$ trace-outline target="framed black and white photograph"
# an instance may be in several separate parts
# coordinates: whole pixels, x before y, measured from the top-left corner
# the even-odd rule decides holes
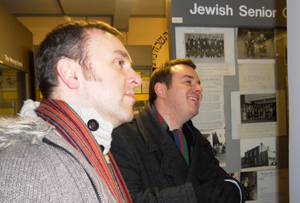
[[[225,130],[223,129],[214,129],[216,130],[206,131],[201,131],[203,136],[210,142],[213,152],[214,156],[218,159],[220,167],[226,167],[226,145]]]
[[[277,141],[277,137],[268,137],[268,138],[246,139],[242,139],[240,142],[241,148],[240,146],[241,154],[241,167],[242,171],[257,170],[263,170],[276,169],[277,167],[277,149],[276,145]]]
[[[176,53],[176,58],[189,58],[196,64],[197,68],[196,70],[199,75],[235,75],[235,59],[234,28],[222,28],[200,27],[175,27]]]
[[[245,95],[245,94],[240,95],[240,100],[241,112],[240,110],[241,122],[242,124],[247,123],[254,123],[269,122],[273,122],[277,121],[276,97],[276,93],[270,93],[268,94],[249,94]]]
[[[274,40],[274,29],[269,29],[249,28],[238,28],[237,44],[238,54],[238,59],[275,59]]]
[[[231,92],[231,103],[232,135],[232,139],[260,138],[265,137],[286,136],[286,108],[285,90],[270,90],[268,91],[245,91]]]
[[[258,194],[257,187],[258,189],[257,182],[257,172],[255,171],[251,171],[253,172],[242,172],[240,175],[240,181],[243,188],[244,189],[245,201],[251,201],[258,200]]]
[[[195,62],[204,63],[224,63],[225,61],[224,46],[224,33],[212,33],[208,34],[204,33],[186,33],[184,34],[185,40],[185,54],[186,58],[190,58],[191,59]]]

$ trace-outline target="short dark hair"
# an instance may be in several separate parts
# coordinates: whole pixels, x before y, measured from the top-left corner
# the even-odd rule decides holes
[[[162,83],[166,85],[168,89],[171,87],[172,83],[172,78],[171,67],[175,66],[176,65],[180,65],[180,64],[188,66],[194,69],[196,69],[196,65],[189,59],[174,59],[176,60],[167,61],[153,72],[150,79],[149,92],[149,101],[152,105],[157,98],[157,96],[155,92],[155,86],[157,82]]]
[[[103,22],[99,21],[91,21],[87,22],[83,21],[75,21],[62,24],[58,26],[53,30],[47,34],[46,38],[40,43],[39,49],[37,53],[35,62],[36,66],[36,75],[40,90],[44,98],[50,98],[52,93],[54,89],[57,85],[58,78],[58,74],[56,68],[57,62],[62,58],[66,58],[74,60],[78,62],[81,66],[83,70],[84,75],[86,79],[91,78],[91,75],[89,75],[92,70],[89,54],[88,43],[90,36],[87,31],[94,29],[98,29],[112,34],[120,39],[122,38],[122,34],[118,30]]]

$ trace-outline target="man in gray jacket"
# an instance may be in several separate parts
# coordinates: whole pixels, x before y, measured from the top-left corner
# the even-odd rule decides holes
[[[149,94],[149,100],[150,104],[131,122],[121,126],[113,131],[113,138],[111,151],[121,172],[129,190],[133,201],[137,203],[144,202],[160,202],[181,203],[194,202],[205,203],[209,202],[228,203],[237,203],[244,202],[242,189],[238,181],[228,175],[219,165],[218,160],[214,157],[210,143],[201,134],[193,125],[191,119],[198,113],[202,96],[202,88],[197,74],[194,69],[196,68],[195,64],[189,59],[177,59],[172,61],[167,62],[152,73],[150,81]]]
[[[0,202],[89,202],[131,202],[130,196],[120,173],[110,153],[111,135],[112,130],[122,124],[131,120],[133,116],[134,88],[142,82],[138,74],[132,69],[130,56],[120,40],[121,33],[104,22],[72,22],[61,25],[48,34],[40,46],[36,58],[36,73],[39,85],[43,98],[40,103],[30,100],[26,101],[19,115],[14,118],[0,118]]]

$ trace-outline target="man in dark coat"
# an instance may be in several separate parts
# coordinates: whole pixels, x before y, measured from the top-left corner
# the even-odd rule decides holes
[[[141,113],[131,122],[116,129],[113,133],[113,139],[111,151],[126,183],[134,203],[147,202],[170,202],[174,203],[201,202],[235,203],[244,202],[243,197],[243,192],[238,181],[231,177],[219,166],[219,162],[214,156],[210,144],[192,124],[191,119],[198,114],[198,111],[202,97],[202,89],[199,78],[195,71],[196,65],[189,59],[177,59],[166,63],[154,71],[150,79],[149,98],[149,103]]]

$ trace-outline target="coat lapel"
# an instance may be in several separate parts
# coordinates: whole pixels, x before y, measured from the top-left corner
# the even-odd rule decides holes
[[[162,173],[175,177],[180,178],[186,179],[186,174],[188,173],[189,167],[183,156],[180,152],[174,141],[169,137],[169,138],[166,145],[166,149],[163,157],[164,157],[162,161],[161,166]],[[169,136],[167,133],[165,134],[168,136]]]
[[[154,113],[149,105],[147,105],[144,110],[137,116],[136,120],[140,131],[146,143],[148,153],[156,153],[163,157],[161,164],[161,172],[167,175],[179,178],[186,179],[186,175],[188,172],[189,168],[184,158],[175,143],[172,139],[164,129],[162,125],[159,123],[158,119]]]
[[[213,156],[213,154],[211,153],[206,153],[210,150],[212,150],[210,144],[207,140],[207,139],[203,137],[199,131],[197,132],[194,131],[195,133],[196,138],[194,150],[192,160],[190,164],[187,180],[187,181],[191,181],[196,179],[201,180],[199,179],[203,180],[210,176],[211,172],[216,170],[219,166],[218,160],[208,156]]]

